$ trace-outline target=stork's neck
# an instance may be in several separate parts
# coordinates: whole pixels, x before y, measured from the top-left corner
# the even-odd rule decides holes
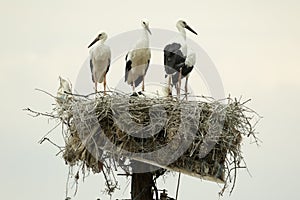
[[[141,36],[136,45],[136,48],[148,48],[149,46],[149,37],[148,32],[145,27],[144,29],[143,27]]]
[[[103,45],[106,40],[106,38],[103,39],[99,41],[99,45]]]
[[[185,41],[186,39],[186,33],[185,29],[181,26],[177,26],[177,28],[181,35],[184,39]]]
[[[143,28],[142,34],[142,38],[143,37],[146,42],[147,40],[148,46],[149,44],[149,34],[146,28]]]

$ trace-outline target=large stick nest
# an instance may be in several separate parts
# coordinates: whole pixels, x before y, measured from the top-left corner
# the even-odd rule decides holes
[[[199,97],[193,101],[181,101],[171,98],[132,97],[115,92],[104,96],[100,95],[95,98],[85,96],[68,94],[65,99],[57,99],[58,106],[56,108],[55,117],[60,119],[67,126],[64,135],[65,146],[63,150],[63,158],[69,166],[82,165],[96,173],[101,172],[104,164],[106,169],[115,169],[119,166],[128,173],[134,171],[133,162],[146,163],[151,166],[156,166],[168,170],[181,172],[193,176],[220,183],[225,183],[222,193],[229,183],[235,183],[237,169],[246,167],[243,161],[243,156],[241,150],[241,143],[243,138],[250,137],[257,141],[254,128],[258,115],[252,110],[245,106],[245,102],[235,99],[228,98],[218,101],[211,98]],[[164,155],[160,150],[167,146],[169,152],[181,152],[180,156],[165,165],[165,160],[168,155],[168,150]],[[150,159],[141,155],[154,152]],[[185,143],[186,149],[179,149]],[[159,154],[155,154],[158,150]]]

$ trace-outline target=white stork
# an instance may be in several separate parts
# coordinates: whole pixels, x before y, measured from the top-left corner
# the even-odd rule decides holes
[[[138,40],[133,49],[128,52],[125,58],[126,63],[125,72],[125,82],[132,86],[134,94],[135,92],[135,87],[137,87],[142,81],[142,91],[144,91],[145,90],[144,81],[146,73],[148,69],[151,56],[151,51],[149,47],[149,35],[147,34],[151,34],[151,32],[149,28],[149,22],[145,20],[142,20],[141,24],[143,29],[142,30],[142,34],[140,39]]]
[[[185,29],[186,29],[197,35],[197,34],[185,21],[181,20],[179,20],[176,25],[177,28],[180,34],[180,35],[175,41],[170,44],[166,45],[164,49],[164,61],[166,76],[168,76],[168,95],[172,95],[172,89],[171,85],[172,79],[172,74],[173,76],[176,72],[180,72],[178,76],[181,76],[182,64],[185,63],[186,58],[187,54],[186,35],[186,33]],[[180,95],[181,78],[179,78],[177,84],[176,89],[177,87],[177,96],[179,99]]]
[[[88,47],[89,48],[98,42],[98,44],[90,50],[90,67],[92,75],[92,81],[94,82],[95,86],[95,91],[97,94],[97,83],[102,83],[103,81],[104,91],[104,96],[106,93],[106,75],[109,70],[111,58],[111,52],[110,47],[104,44],[107,38],[107,34],[105,32],[101,32]]]
[[[71,95],[72,91],[71,83],[59,76],[59,87],[57,93],[56,99],[57,105],[56,103],[57,112],[59,115],[63,120],[67,120],[70,118],[70,114],[68,110],[70,109],[68,103],[72,101],[72,97],[74,97]]]
[[[63,106],[63,104],[71,99],[71,95],[72,91],[70,83],[67,80],[63,79],[60,75],[59,77],[59,83],[60,83],[57,93],[56,99],[57,103],[59,106]]]
[[[188,85],[188,79],[190,74],[193,69],[196,62],[196,54],[192,51],[190,49],[184,63],[179,64],[178,67],[180,67],[180,72],[178,72],[176,71],[172,76],[172,84],[176,86],[177,91],[180,90],[181,86],[182,85],[178,84],[180,79],[186,78],[185,87],[185,97],[187,101]]]

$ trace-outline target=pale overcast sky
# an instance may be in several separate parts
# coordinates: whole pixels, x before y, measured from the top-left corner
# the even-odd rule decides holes
[[[223,83],[225,94],[252,100],[248,105],[265,117],[256,129],[260,132],[259,138],[264,141],[259,148],[245,140],[243,150],[252,178],[244,169],[239,172],[236,188],[231,196],[225,195],[224,200],[298,199],[298,183],[300,178],[298,149],[300,138],[299,118],[300,86],[300,61],[299,57],[300,47],[300,2],[296,0],[263,0],[246,0],[240,1],[228,0],[194,1],[190,0],[180,1],[143,1],[139,0],[81,1],[76,0],[62,1],[14,0],[8,1],[0,0],[1,38],[0,59],[1,118],[0,149],[0,199],[36,199],[51,200],[64,198],[65,184],[68,169],[60,157],[55,157],[56,149],[48,144],[42,145],[36,144],[40,137],[56,124],[43,118],[31,118],[21,110],[26,107],[42,111],[51,110],[53,101],[47,96],[34,90],[40,88],[55,94],[58,86],[58,76],[61,75],[75,82],[80,69],[88,54],[87,46],[101,30],[105,30],[111,37],[120,33],[140,28],[140,18],[147,18],[150,22],[150,27],[174,30],[176,21],[180,18],[185,19],[198,33],[198,37],[188,33],[188,36],[202,47],[215,64]],[[220,188],[217,184],[189,177],[183,176],[181,183],[179,199],[217,199]],[[103,187],[102,175],[92,175],[80,184],[77,196],[71,199],[95,200]],[[167,188],[171,196],[175,196],[176,178],[171,175],[159,184],[161,188]],[[121,177],[121,190],[112,198],[129,197],[126,180]],[[111,72],[108,81],[110,85],[120,79]],[[53,135],[60,141],[60,133],[58,129]],[[111,69],[121,67],[122,72],[124,66],[112,65]],[[197,84],[196,75],[190,85]],[[109,199],[106,195],[100,199]]]

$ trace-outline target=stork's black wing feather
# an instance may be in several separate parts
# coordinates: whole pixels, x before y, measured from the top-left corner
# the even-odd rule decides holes
[[[178,72],[180,68],[178,64],[183,63],[184,63],[186,58],[185,57],[181,51],[181,49],[180,51],[181,45],[177,43],[171,43],[173,44],[168,44],[164,49],[164,60],[165,70],[166,74],[173,74],[177,71]]]
[[[185,77],[193,70],[194,66],[188,66],[184,65],[182,68],[182,77]]]
[[[92,81],[95,82],[94,80],[93,69],[93,63],[91,58],[90,61],[90,68],[92,76]]]
[[[185,77],[193,70],[194,66],[190,66],[184,65],[183,64],[182,71],[181,79]],[[176,72],[176,73],[172,75],[172,82],[173,86],[178,82],[179,76],[179,72]]]
[[[132,61],[130,60],[129,59],[126,63],[125,72],[125,83],[127,80],[129,71],[130,71],[132,67],[131,64],[132,66]]]
[[[109,57],[108,64],[107,68],[106,73],[109,71],[110,65],[110,63],[111,61]]]

